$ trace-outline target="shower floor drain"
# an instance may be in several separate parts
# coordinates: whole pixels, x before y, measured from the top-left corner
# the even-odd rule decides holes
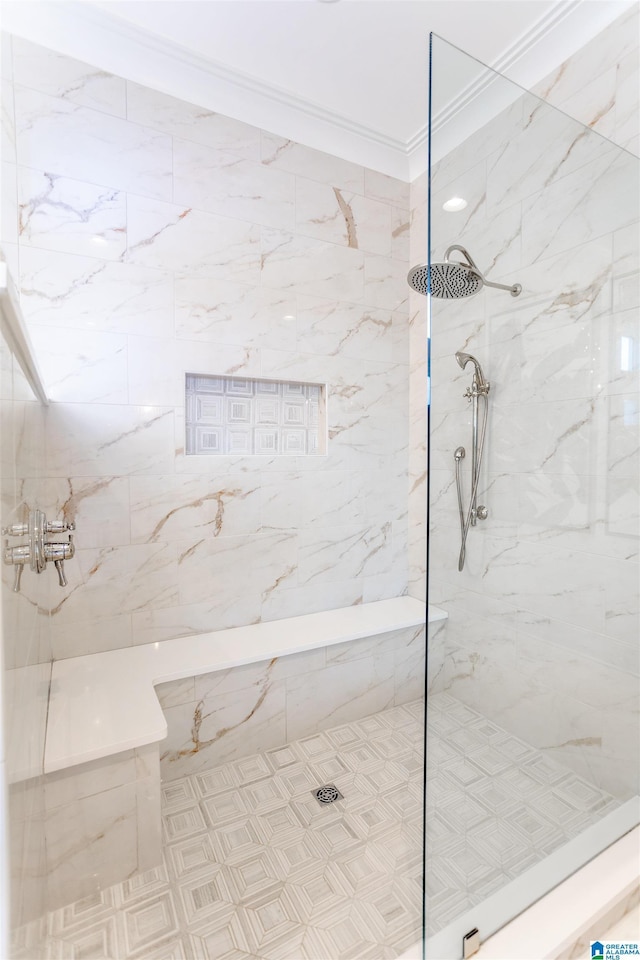
[[[311,791],[314,797],[322,804],[329,804],[341,799],[343,799],[343,796],[333,784],[328,785],[325,785]]]

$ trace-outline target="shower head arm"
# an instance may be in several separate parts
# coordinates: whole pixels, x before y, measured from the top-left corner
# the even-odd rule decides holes
[[[466,260],[466,264],[460,264],[463,266],[467,266],[475,272],[482,278],[482,274],[475,262],[467,250],[462,246],[458,244],[453,244],[446,249],[444,258],[445,262],[450,262],[450,254],[455,251],[462,253]],[[459,261],[452,261],[455,263],[459,263]]]
[[[508,285],[490,281],[486,278],[466,249],[459,244],[453,244],[445,251],[445,261],[448,262],[451,252],[456,251],[462,253],[468,263],[459,265],[467,267],[476,273],[481,279],[484,285],[494,288],[506,290],[510,292],[513,297],[518,296],[522,289],[521,284],[514,284]]]
[[[521,293],[522,288],[521,284],[516,283],[511,285],[497,283],[488,280],[482,275],[483,282],[486,286],[509,291],[514,298]]]

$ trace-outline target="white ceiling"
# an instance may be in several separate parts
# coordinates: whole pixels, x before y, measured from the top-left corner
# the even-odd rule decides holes
[[[631,0],[340,0],[336,2],[301,0],[70,0],[6,0],[2,5],[3,25],[9,30],[111,71],[308,144],[408,180],[422,168],[427,119],[428,39],[430,30],[527,87],[538,81],[631,5]],[[451,115],[475,71],[467,69],[464,76],[445,55],[441,45],[436,63],[435,114]]]

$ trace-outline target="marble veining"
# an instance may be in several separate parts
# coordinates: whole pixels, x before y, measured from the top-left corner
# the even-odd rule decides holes
[[[126,249],[126,216],[124,195],[117,190],[101,188],[46,173],[21,168],[18,188],[19,202],[19,231],[22,242],[36,247],[43,243],[49,249],[58,249],[62,252],[92,255],[97,253],[103,259],[119,259]]]
[[[170,137],[91,108],[16,85],[16,139],[18,163],[63,176],[139,192],[147,196],[167,200],[171,197],[171,142]]]

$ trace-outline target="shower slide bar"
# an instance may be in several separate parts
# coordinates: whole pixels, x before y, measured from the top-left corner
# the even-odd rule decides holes
[[[491,385],[485,378],[479,361],[470,354],[459,351],[454,355],[459,365],[463,370],[469,362],[475,366],[471,387],[467,387],[464,395],[472,405],[472,444],[471,489],[468,509],[465,515],[463,504],[461,464],[466,455],[466,449],[462,446],[457,447],[454,453],[456,486],[461,536],[461,544],[458,562],[458,572],[463,570],[466,557],[466,542],[470,526],[475,526],[478,519],[483,520],[488,517],[488,507],[477,504],[477,495],[488,420],[488,396]],[[482,401],[482,412],[480,408],[480,401]]]

